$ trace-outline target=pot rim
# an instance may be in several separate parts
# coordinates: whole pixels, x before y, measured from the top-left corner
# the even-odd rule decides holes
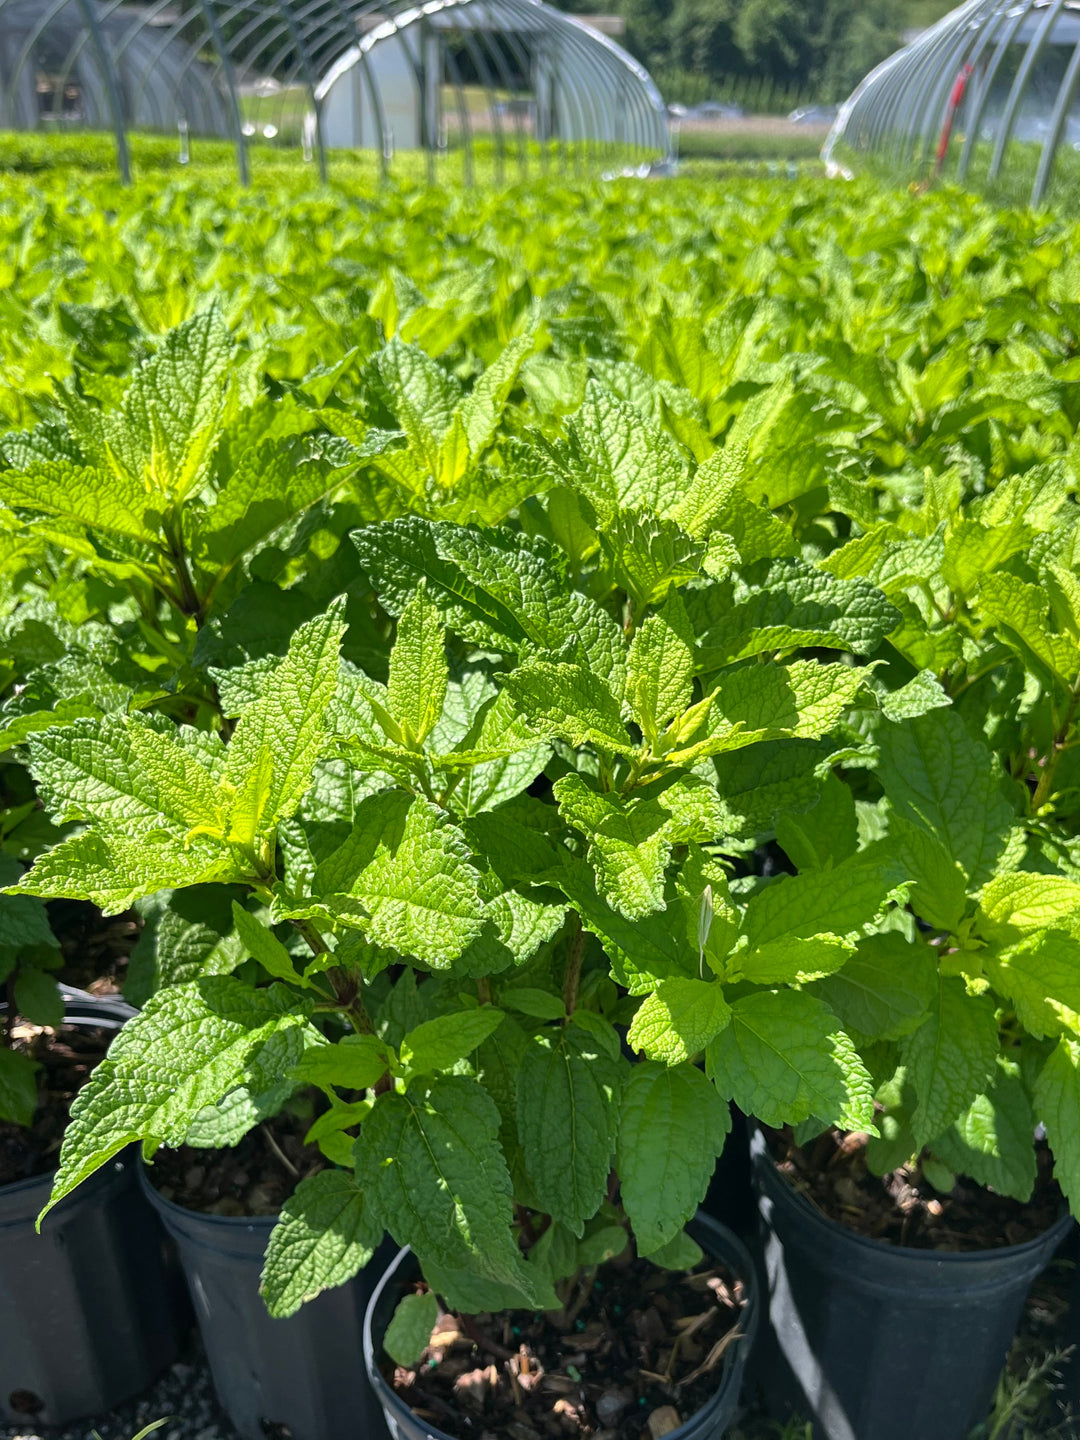
[[[959,1266],[976,1264],[985,1259],[1010,1260],[1045,1247],[1052,1236],[1058,1244],[1075,1222],[1067,1207],[1055,1223],[1029,1240],[1014,1245],[980,1248],[967,1251],[938,1250],[898,1244],[862,1235],[821,1212],[782,1175],[769,1150],[760,1124],[755,1119],[750,1138],[751,1164],[782,1188],[785,1201],[793,1205],[804,1222],[809,1222],[832,1236],[838,1236],[876,1255],[892,1255],[912,1263]]]
[[[746,1299],[742,1309],[746,1324],[741,1344],[728,1352],[731,1358],[722,1368],[716,1390],[710,1399],[667,1436],[664,1440],[685,1440],[696,1433],[701,1417],[714,1406],[718,1407],[734,1378],[737,1385],[741,1385],[743,1365],[756,1339],[761,1311],[755,1264],[742,1241],[728,1227],[699,1209],[691,1224],[714,1229],[733,1253],[734,1262],[728,1261],[745,1285]],[[401,1419],[424,1428],[430,1440],[456,1440],[427,1421],[421,1421],[385,1380],[376,1362],[376,1349],[372,1327],[372,1316],[381,1297],[409,1256],[413,1254],[410,1246],[401,1248],[383,1273],[373,1291],[364,1315],[363,1328],[364,1362],[368,1380],[381,1406]]]

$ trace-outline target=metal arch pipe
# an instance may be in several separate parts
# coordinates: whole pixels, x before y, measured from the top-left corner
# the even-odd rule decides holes
[[[346,0],[331,0],[331,4],[341,20],[343,28],[343,38],[348,38],[351,43],[323,77],[319,87],[320,98],[324,98],[340,66],[356,51],[357,58],[349,63],[359,63],[367,86],[372,109],[372,116],[381,141],[378,148],[381,180],[385,181],[388,174],[389,158],[387,152],[387,127],[380,89],[372,70],[367,52],[355,44],[359,16],[366,12],[367,7],[360,5],[354,13],[347,9]]]
[[[1006,4],[995,21],[987,45],[998,42],[985,74],[980,82],[977,96],[973,101],[970,121],[966,119],[967,131],[958,169],[958,179],[963,183],[967,179],[994,82],[1008,51],[1023,21],[1033,8],[1036,0],[1025,0],[1010,13]],[[998,31],[1006,17],[1011,21],[997,41]]]
[[[208,0],[198,0],[208,29],[218,54],[230,97],[239,180],[241,185],[247,187],[251,182],[235,73],[230,52],[225,44],[216,16]]]
[[[958,179],[965,175],[965,156],[969,165],[972,152],[972,119],[981,124],[985,75],[981,75],[979,67],[992,44],[1014,0],[986,0],[979,15],[981,22],[977,27],[972,20],[972,27],[975,31],[975,41],[965,63],[971,66],[973,82],[968,84],[958,116],[966,132],[958,169]]]
[[[1051,118],[1049,131],[1045,139],[1032,191],[1031,201],[1032,207],[1042,205],[1065,129],[1068,113],[1074,101],[1080,81],[1080,40],[1074,48],[1060,86]]]
[[[39,19],[36,27],[29,31],[10,71],[12,84],[11,89],[15,91],[21,76],[38,42],[44,34],[49,24],[68,7],[69,0],[53,0],[52,6]]]
[[[310,54],[298,28],[291,9],[290,0],[277,0],[287,19],[290,30],[293,35],[303,68],[306,87],[315,118],[315,137],[320,178],[325,185],[328,178],[327,158],[323,130],[321,101],[315,97],[316,82]]]
[[[939,60],[936,81],[928,89],[924,104],[925,122],[922,132],[922,146],[919,162],[922,166],[929,160],[932,143],[942,133],[949,118],[949,109],[955,88],[960,80],[963,67],[969,63],[969,56],[975,37],[966,24],[956,26],[950,36],[953,43],[944,49]]]
[[[194,42],[181,38],[189,27],[202,24],[201,13],[196,9],[188,9],[170,26],[164,27],[145,66],[132,100],[133,108],[136,114],[146,92],[159,75],[159,63],[172,48],[177,48],[177,64],[172,73],[172,103],[177,124],[182,117],[188,124],[199,118],[189,112],[190,108],[184,97],[184,87],[191,84],[193,95],[199,88],[205,93],[207,106],[207,123],[202,127],[211,134],[217,128],[215,112],[221,116],[226,110],[221,94],[214,88],[212,74],[197,59],[206,39],[205,32],[200,29]],[[149,14],[150,18],[171,8],[173,0],[157,0]]]
[[[1028,45],[1012,85],[996,141],[987,176],[988,183],[994,182],[999,176],[1006,149],[1012,134],[1018,110],[1032,72],[1044,49],[1055,24],[1064,6],[1064,0],[1051,0],[1034,41]]]
[[[130,154],[121,99],[117,82],[116,70],[108,53],[102,28],[92,0],[78,0],[102,67],[109,104],[112,114],[117,147],[117,156],[123,184],[131,185],[131,169]]]

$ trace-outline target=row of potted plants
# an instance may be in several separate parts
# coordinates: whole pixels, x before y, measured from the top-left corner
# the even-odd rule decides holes
[[[357,1393],[361,1330],[384,1232],[404,1247],[371,1300],[365,1353],[378,1404],[402,1434],[465,1436],[477,1418],[499,1433],[723,1433],[763,1302],[740,1244],[697,1215],[736,1106],[752,1118],[773,1330],[828,1435],[889,1437],[912,1419],[875,1364],[884,1340],[904,1398],[935,1356],[951,1386],[919,1433],[958,1438],[986,1407],[1028,1284],[1058,1244],[1078,1182],[1080,888],[1074,842],[1080,650],[1074,481],[1062,462],[1019,473],[983,494],[970,474],[926,475],[920,487],[775,507],[738,439],[696,462],[658,422],[594,379],[566,425],[510,436],[499,427],[534,335],[527,329],[468,391],[419,349],[397,342],[272,398],[257,388],[212,309],[174,332],[109,409],[67,393],[67,421],[2,440],[16,569],[104,588],[97,620],[63,633],[65,653],[27,671],[1,743],[23,746],[38,795],[59,831],[0,900],[11,1011],[49,1028],[58,1021],[43,901],[67,896],[146,915],[129,994],[141,1003],[73,1103],[41,1235],[141,1144],[147,1194],[179,1243],[219,1384],[244,1435],[273,1420],[300,1437],[370,1433]],[[37,1101],[33,1060],[19,1043],[0,1051],[2,1114],[25,1122]],[[896,1364],[898,1328],[917,1305],[923,1334],[906,1370]],[[31,594],[16,617],[27,653],[51,595]],[[233,1266],[262,1269],[263,1318]]]

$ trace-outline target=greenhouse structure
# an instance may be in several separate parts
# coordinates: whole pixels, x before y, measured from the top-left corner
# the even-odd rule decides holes
[[[23,130],[107,129],[116,133],[120,168],[130,174],[129,131],[176,134],[186,160],[191,136],[233,139],[241,178],[248,179],[248,147],[256,140],[299,144],[326,176],[329,149],[374,149],[386,167],[397,150],[425,150],[432,159],[447,148],[465,150],[467,172],[475,140],[485,137],[500,169],[507,158],[525,165],[532,145],[608,159],[627,154],[639,161],[667,158],[670,141],[663,102],[649,74],[610,37],[538,0],[392,0],[158,0],[138,6],[118,0],[0,0],[0,128]]]
[[[1006,180],[1020,186],[1034,205],[1043,202],[1054,174],[1064,174],[1080,146],[1080,5],[1077,0],[969,0],[872,71],[842,108],[825,148],[825,159],[837,163],[845,154],[875,158],[919,179],[938,174],[989,187]]]

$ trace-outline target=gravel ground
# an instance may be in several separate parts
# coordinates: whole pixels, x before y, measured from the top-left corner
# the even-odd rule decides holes
[[[79,1422],[64,1428],[0,1427],[0,1440],[131,1440],[143,1426],[168,1416],[169,1422],[154,1433],[153,1440],[238,1440],[236,1433],[225,1418],[216,1400],[204,1356],[192,1347],[182,1361],[172,1365],[149,1392],[105,1415]]]

